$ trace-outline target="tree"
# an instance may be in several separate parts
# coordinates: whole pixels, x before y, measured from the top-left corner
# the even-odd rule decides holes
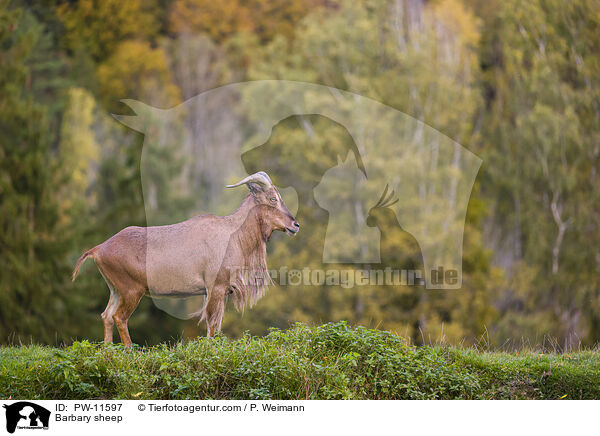
[[[0,335],[4,340],[33,337],[42,341],[66,340],[78,333],[77,322],[82,319],[81,299],[71,294],[68,284],[69,267],[66,262],[72,234],[61,225],[61,218],[71,211],[59,208],[57,193],[65,182],[56,174],[61,162],[52,149],[52,135],[49,129],[50,110],[39,102],[36,83],[39,79],[30,63],[32,59],[39,59],[41,50],[45,49],[48,43],[44,28],[32,15],[19,8],[7,8],[4,3],[0,9],[0,38],[3,48],[0,58],[0,123],[3,133],[0,151],[0,256]],[[50,93],[57,90],[46,87],[43,91]],[[50,75],[41,78],[51,84]]]
[[[64,26],[63,42],[65,47],[73,52],[84,51],[89,54],[94,61],[101,61],[110,56],[121,42],[126,39],[144,39],[154,37],[158,30],[156,2],[145,2],[141,0],[135,0],[124,2],[116,0],[82,0],[73,3],[65,2],[57,7],[57,14]]]
[[[231,0],[224,0],[217,2],[206,0],[177,0],[172,4],[169,17],[171,33],[204,33],[210,35],[216,42],[221,42],[237,33],[254,33],[263,41],[268,41],[277,35],[292,37],[295,25],[313,7],[320,3],[314,0],[253,0],[249,1]]]
[[[103,102],[108,109],[116,111],[123,106],[118,106],[118,100],[126,98],[140,100],[150,105],[168,107],[177,103],[180,99],[180,91],[172,82],[165,53],[162,48],[153,48],[146,42],[130,40],[120,43],[111,56],[97,68],[97,77]]]
[[[597,1],[580,1],[567,4],[550,0],[526,3],[508,2],[502,5],[499,13],[487,18],[493,25],[489,37],[481,47],[489,111],[485,120],[486,131],[483,151],[488,159],[489,182],[485,195],[494,199],[492,223],[499,231],[493,250],[509,272],[510,284],[501,296],[500,305],[505,308],[499,327],[499,336],[534,336],[544,333],[554,336],[567,348],[581,341],[591,344],[598,340],[598,276],[597,272],[598,244],[598,147],[600,120],[600,104],[596,71],[598,67],[598,38],[593,36],[598,29]]]

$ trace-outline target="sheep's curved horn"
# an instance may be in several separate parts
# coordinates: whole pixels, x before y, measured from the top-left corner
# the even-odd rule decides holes
[[[250,183],[256,183],[260,184],[264,186],[272,186],[273,184],[269,176],[265,172],[261,171],[247,177],[236,183],[231,185],[226,185],[227,188],[231,188]]]

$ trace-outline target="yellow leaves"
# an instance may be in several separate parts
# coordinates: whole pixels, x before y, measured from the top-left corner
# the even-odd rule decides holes
[[[59,194],[60,203],[62,211],[67,211],[79,200],[84,198],[86,190],[90,185],[94,176],[92,168],[99,162],[99,147],[95,139],[93,128],[96,104],[94,99],[89,92],[80,88],[71,88],[68,92],[69,98],[67,107],[63,116],[61,128],[60,159],[60,167],[68,183]]]
[[[317,3],[312,0],[252,0],[248,1],[238,0],[176,0],[172,5],[169,20],[170,31],[177,33],[201,32],[207,33],[217,41],[221,41],[237,33],[249,32],[257,34],[261,40],[269,40],[278,34],[290,37],[293,33],[295,24],[309,11],[311,5]]]
[[[459,79],[467,82],[471,80],[471,70],[476,69],[477,61],[476,49],[479,41],[479,32],[480,20],[464,6],[460,0],[445,0],[431,4],[426,10],[425,21],[429,28],[427,39],[434,40],[436,45],[435,58],[448,72],[444,74],[453,76],[453,80]]]
[[[247,8],[242,6],[238,0],[222,0],[217,2],[208,0],[178,0],[173,4],[170,16],[170,27],[173,32],[183,33],[190,32],[205,32],[211,35],[215,40],[220,40],[236,32],[250,31],[254,28],[249,17],[249,12]]]
[[[83,48],[93,59],[101,59],[109,55],[123,39],[138,37],[147,38],[155,35],[158,29],[156,19],[151,9],[155,2],[144,2],[140,0],[129,0],[124,2],[119,0],[82,0],[75,3],[65,3],[57,7],[57,14],[65,28],[65,45],[72,50]]]
[[[109,107],[115,108],[120,99],[129,98],[141,100],[148,104],[155,106],[170,107],[179,101],[179,90],[171,81],[166,55],[162,48],[152,48],[149,43],[135,40],[130,40],[120,44],[113,55],[97,68],[97,78],[100,85],[102,97]]]
[[[433,5],[433,15],[447,28],[455,35],[459,37],[466,44],[475,46],[479,40],[479,33],[478,28],[480,25],[480,20],[476,19],[474,15],[465,7],[462,1],[458,0],[443,0]]]

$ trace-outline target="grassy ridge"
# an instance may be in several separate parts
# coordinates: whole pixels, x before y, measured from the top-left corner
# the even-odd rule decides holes
[[[388,332],[350,327],[343,322],[314,327],[299,324],[287,331],[275,330],[265,337],[246,337],[233,341],[223,337],[195,340],[190,342],[124,351],[120,345],[107,346],[83,341],[62,349],[40,346],[0,347],[0,398],[29,399],[368,399],[600,399],[600,353],[595,351],[561,354],[523,353],[519,356],[503,353],[486,353],[449,347],[409,347],[403,339]]]

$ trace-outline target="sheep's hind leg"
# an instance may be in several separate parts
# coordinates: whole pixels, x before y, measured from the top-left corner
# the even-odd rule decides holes
[[[110,291],[110,298],[105,310],[101,315],[103,321],[104,327],[104,342],[108,344],[113,342],[113,331],[114,323],[113,316],[116,311],[119,304],[120,296],[114,289],[111,283],[107,280],[102,271],[100,271]]]

